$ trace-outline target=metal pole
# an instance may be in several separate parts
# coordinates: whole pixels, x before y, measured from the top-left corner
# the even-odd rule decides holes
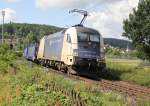
[[[4,23],[5,11],[3,9],[2,14],[3,19],[2,30],[2,45],[4,42]]]

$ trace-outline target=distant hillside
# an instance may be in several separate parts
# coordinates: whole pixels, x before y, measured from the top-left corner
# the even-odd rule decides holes
[[[62,28],[57,27],[55,26],[45,25],[35,24],[19,23],[8,23],[4,25],[4,33],[5,31],[4,35],[5,39],[8,39],[12,37],[12,36],[18,38],[26,37],[29,33],[32,33],[39,38],[41,36],[47,35],[61,30]],[[1,32],[2,30],[0,26],[0,28],[0,38],[1,36]]]
[[[104,43],[107,44],[108,44],[114,47],[125,48],[127,48],[127,45],[131,50],[133,48],[132,43],[130,41],[118,39],[112,38],[104,38]]]

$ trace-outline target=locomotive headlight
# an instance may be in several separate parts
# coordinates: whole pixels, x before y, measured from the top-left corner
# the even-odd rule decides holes
[[[73,56],[78,56],[78,49],[74,49],[73,52]]]

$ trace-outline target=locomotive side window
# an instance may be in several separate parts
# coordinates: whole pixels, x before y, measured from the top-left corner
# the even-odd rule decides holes
[[[67,42],[69,43],[73,42],[71,40],[70,34],[67,34]]]

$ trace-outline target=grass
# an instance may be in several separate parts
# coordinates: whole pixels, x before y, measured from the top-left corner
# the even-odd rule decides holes
[[[8,45],[3,45],[5,46],[0,46],[0,106],[69,106],[82,104],[84,106],[127,106],[131,104],[131,103],[124,100],[120,95],[109,92],[107,93],[103,93],[98,90],[97,86],[90,83],[87,83],[66,78],[65,77],[51,72],[47,72],[43,67],[38,66],[34,63],[31,67],[30,62],[29,62],[19,57],[18,56],[13,50],[9,50]],[[143,104],[141,106],[143,105],[148,106],[150,103],[148,102],[139,101],[138,105],[139,104]]]
[[[0,106],[31,106],[72,106],[75,102],[75,104],[80,103],[85,104],[89,106],[126,106],[130,105],[130,101],[128,102],[123,99],[120,95],[109,92],[105,93],[98,90],[97,86],[90,83],[73,80],[66,78],[64,78],[64,76],[56,74],[51,72],[47,72],[45,68],[44,70],[43,67],[40,67],[34,64],[32,65],[34,66],[30,67],[30,63],[22,59],[18,59],[12,64],[17,67],[14,74],[14,69],[10,66],[7,70],[8,73],[2,74],[0,76]],[[146,101],[144,102],[139,100],[139,104],[143,104],[141,106],[143,105],[148,106],[150,103]]]
[[[0,106],[5,106],[9,105],[22,106],[28,105],[35,106],[48,106],[46,105],[55,106],[53,105],[62,106],[72,106],[74,102],[72,101],[75,101],[75,103],[82,102],[86,103],[90,106],[118,106],[116,105],[126,106],[127,104],[119,95],[111,93],[103,93],[99,91],[96,90],[96,86],[92,85],[94,84],[86,83],[86,84],[82,82],[74,80],[69,80],[60,75],[56,75],[55,73],[48,72],[44,69],[36,65],[33,65],[33,67],[29,67],[29,63],[22,59],[20,60],[15,61],[14,65],[16,65],[17,69],[15,74],[10,71],[15,71],[10,68],[10,69],[7,74],[4,74],[0,76]],[[73,91],[78,96],[74,98],[74,97],[69,93]]]
[[[147,66],[144,66],[144,61],[139,60],[135,60],[119,59],[107,59],[107,68],[109,72],[110,74],[111,72],[112,79],[119,80],[127,81],[133,83],[144,86],[150,87],[150,66],[149,68],[147,64]]]

